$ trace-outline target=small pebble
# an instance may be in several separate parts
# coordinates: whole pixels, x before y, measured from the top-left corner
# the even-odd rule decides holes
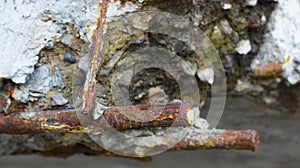
[[[29,100],[29,93],[23,90],[18,89],[17,88],[12,96],[15,100],[23,103],[27,103]]]
[[[61,75],[60,72],[59,68],[57,67],[55,67],[55,69],[54,73],[52,77],[52,86],[57,86],[61,87],[65,85]]]
[[[263,25],[267,22],[267,18],[266,18],[265,14],[262,13],[260,23],[261,21],[262,26]]]
[[[52,85],[55,87],[60,87],[65,85],[61,75],[60,72],[59,68],[57,67],[55,67],[55,71],[53,76],[52,79]]]
[[[223,19],[225,20],[221,20],[220,23],[225,33],[229,35],[233,32],[233,29],[231,27],[229,22],[227,21],[229,20]]]
[[[244,55],[248,54],[251,50],[252,49],[251,45],[250,40],[241,40],[237,45],[236,49],[235,49],[239,54]]]
[[[47,66],[43,66],[36,68],[31,77],[27,82],[24,87],[32,92],[39,93],[46,93],[50,90],[52,89],[52,79],[51,75],[50,70]]]
[[[63,58],[63,61],[71,63],[76,63],[77,60],[76,59],[73,52],[69,50],[67,51],[66,52]]]
[[[70,47],[72,46],[72,41],[73,43],[74,36],[70,34],[65,35],[61,40],[61,44],[62,43]]]
[[[228,3],[222,3],[221,6],[223,10],[228,10],[232,8],[232,5]]]
[[[156,88],[151,88],[147,91],[149,91],[149,101],[151,104],[156,103],[161,103],[168,102],[168,97],[165,92],[164,90],[159,87],[154,87]]]
[[[89,61],[89,57],[84,57],[80,58],[78,65],[79,68],[85,71],[88,71]]]
[[[257,1],[259,0],[246,0],[246,5],[249,6],[253,7],[257,5]]]
[[[212,85],[214,81],[214,69],[212,68],[207,68],[205,69],[201,69],[197,70],[197,75],[201,81],[206,82],[207,82]]]
[[[197,64],[195,63],[191,63],[193,62],[183,60],[181,63],[182,68],[185,73],[189,75],[193,76],[196,74],[197,68]]]

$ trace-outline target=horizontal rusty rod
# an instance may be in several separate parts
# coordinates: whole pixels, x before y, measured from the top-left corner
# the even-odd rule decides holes
[[[108,108],[98,120],[94,120],[92,116],[88,114],[83,114],[75,110],[58,110],[32,111],[26,110],[22,112],[9,112],[8,114],[0,113],[0,133],[17,134],[42,133],[48,132],[59,133],[82,133],[87,132],[81,124],[81,122],[90,123],[95,127],[100,128],[112,127],[118,130],[139,129],[144,128],[167,127],[171,126],[176,119],[176,124],[173,126],[183,126],[181,127],[191,126],[192,123],[189,119],[189,104],[185,103],[166,103],[168,104],[149,105],[129,106]],[[143,121],[130,120],[119,110],[127,110],[126,114],[134,114],[136,111],[145,112],[138,116],[143,117]],[[80,116],[80,122],[77,115],[86,115],[85,117]],[[93,132],[97,130],[89,130]]]
[[[259,143],[259,136],[257,132],[253,130],[203,130],[199,130],[189,134],[189,135],[173,147],[169,149],[169,151],[184,150],[196,150],[201,149],[208,150],[212,149],[225,150],[248,150],[255,151]],[[112,153],[112,152],[102,149],[97,150],[88,148],[88,147],[78,144],[75,146],[65,146],[61,144],[57,144],[55,149],[52,149],[48,151],[22,151],[18,150],[12,153],[15,155],[23,154],[36,154],[49,157],[60,157],[65,158],[71,156],[75,154],[83,153],[89,155],[97,156],[101,155],[113,157],[119,157],[126,158],[143,161],[151,161],[151,157],[135,158],[128,157]]]
[[[243,150],[248,150],[255,151],[260,141],[259,140],[259,134],[254,130],[204,130],[202,131],[192,132],[192,133],[172,148],[174,150],[185,150],[208,149],[225,149],[230,150],[228,149]]]

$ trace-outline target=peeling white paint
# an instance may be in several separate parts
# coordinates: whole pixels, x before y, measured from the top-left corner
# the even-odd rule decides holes
[[[272,15],[268,24],[268,33],[265,35],[264,40],[265,42],[256,58],[253,60],[251,68],[255,71],[259,66],[257,65],[266,63],[270,61],[276,62],[277,61],[281,62],[283,66],[283,76],[288,82],[290,84],[294,85],[300,81],[300,74],[298,70],[300,63],[300,19],[298,18],[300,14],[300,0],[278,0],[278,5]]]
[[[88,33],[87,25],[91,22],[96,20],[98,13],[98,6],[99,0],[88,0],[84,1],[78,0],[72,0],[56,1],[52,0],[48,1],[26,0],[17,0],[15,1],[9,1],[1,2],[0,11],[0,44],[0,60],[1,64],[0,73],[0,78],[12,79],[13,82],[18,83],[25,83],[29,76],[34,70],[34,66],[38,61],[37,55],[43,47],[47,45],[48,41],[62,37],[62,32],[59,32],[59,27],[58,23],[72,23],[82,39],[88,41]],[[42,16],[43,11],[47,11],[47,16]],[[56,23],[53,22],[54,19]]]

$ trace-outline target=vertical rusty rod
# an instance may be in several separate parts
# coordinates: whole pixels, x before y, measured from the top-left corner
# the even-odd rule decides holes
[[[100,53],[102,49],[103,46],[102,35],[103,37],[106,21],[105,22],[109,0],[103,0],[99,5],[99,15],[100,15],[97,22],[97,29],[96,29],[92,38],[91,54],[92,58],[90,60],[88,73],[87,71],[87,77],[85,82],[82,100],[82,113],[90,113],[94,110],[95,106],[96,94],[96,78],[100,63],[101,58],[101,54]]]

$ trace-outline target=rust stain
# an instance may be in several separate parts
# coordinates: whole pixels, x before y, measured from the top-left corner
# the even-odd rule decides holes
[[[8,83],[4,86],[3,91],[4,95],[8,98],[9,97],[13,95],[11,94],[13,94],[15,89],[15,85],[12,83]]]
[[[291,59],[291,56],[289,54],[285,59],[285,64],[289,64]]]
[[[269,61],[268,63],[264,65],[260,64],[253,73],[252,75],[255,77],[270,77],[275,76],[281,73],[282,71],[282,65],[278,62]]]

